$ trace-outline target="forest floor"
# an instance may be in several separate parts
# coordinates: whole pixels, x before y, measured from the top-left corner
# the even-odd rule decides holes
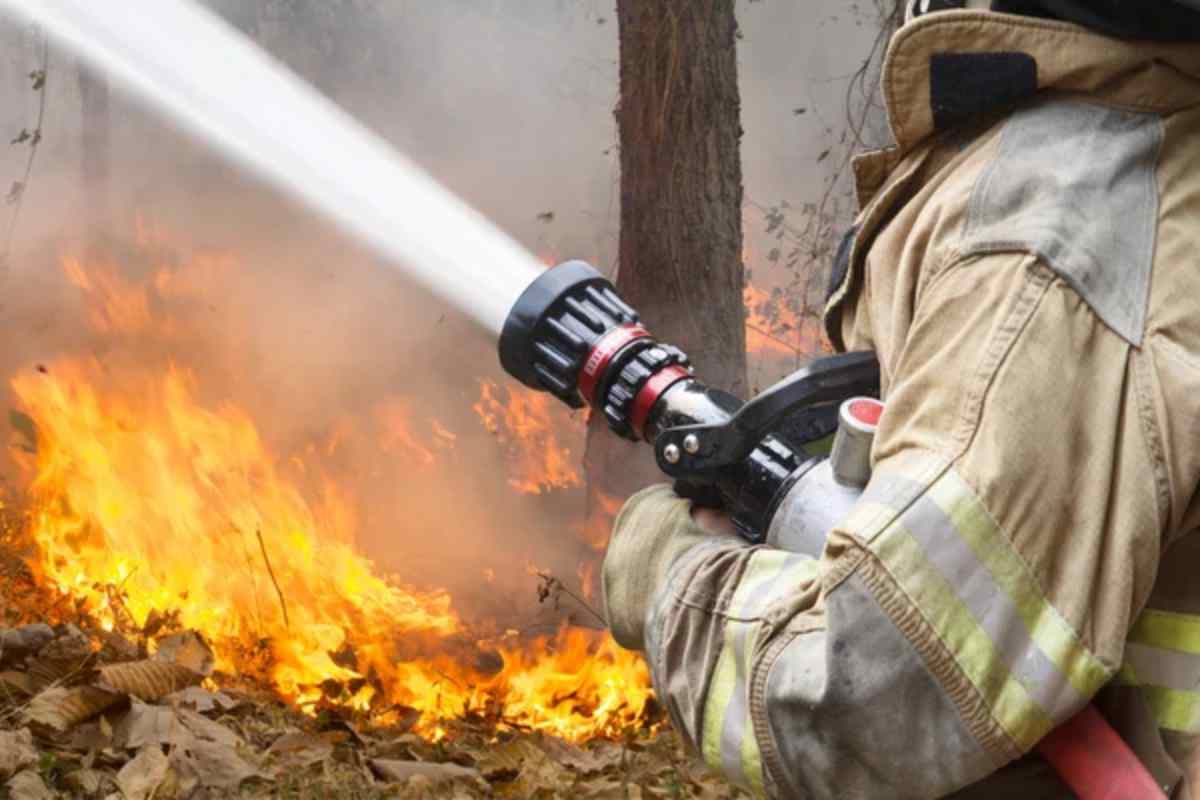
[[[444,738],[434,743],[403,728],[377,728],[335,709],[312,715],[297,712],[270,691],[253,687],[219,688],[205,675],[212,673],[212,652],[198,635],[186,631],[159,638],[152,657],[142,645],[103,630],[85,632],[73,624],[33,624],[0,630],[0,795],[17,800],[43,800],[66,797],[111,800],[173,800],[235,797],[308,799],[427,798],[732,798],[740,795],[685,753],[679,737],[663,724],[628,733],[622,741],[596,740],[576,745],[532,732],[505,730],[486,720],[453,720],[443,724]]]

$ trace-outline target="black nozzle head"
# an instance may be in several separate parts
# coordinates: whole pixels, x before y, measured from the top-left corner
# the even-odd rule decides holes
[[[587,263],[580,261],[569,261],[545,271],[524,291],[512,308],[503,328],[499,343],[500,363],[508,373],[529,387],[550,392],[573,407],[582,407],[577,384],[580,370],[596,342],[615,327],[638,322],[638,314],[620,299],[610,281]]]

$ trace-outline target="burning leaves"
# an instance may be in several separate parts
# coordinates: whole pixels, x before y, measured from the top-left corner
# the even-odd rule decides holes
[[[26,474],[19,524],[30,569],[27,578],[43,596],[25,618],[86,622],[118,642],[124,637],[171,649],[175,659],[188,648],[167,635],[175,631],[198,630],[213,646],[212,665],[193,658],[187,667],[199,673],[214,668],[218,685],[264,685],[308,715],[349,714],[362,724],[392,726],[442,741],[455,721],[474,720],[498,730],[538,731],[575,741],[620,735],[656,720],[645,664],[598,631],[567,628],[538,638],[465,623],[454,609],[448,591],[409,587],[387,578],[354,547],[356,517],[342,488],[325,478],[319,458],[336,453],[349,428],[289,459],[273,456],[248,413],[231,402],[206,403],[196,374],[172,362],[158,370],[144,358],[114,358],[61,357],[46,370],[23,371],[10,381],[25,446],[11,450]],[[154,268],[143,282],[128,280],[115,266],[67,259],[68,281],[83,293],[90,327],[116,347],[144,340],[185,341],[189,326],[171,313],[176,300],[203,285],[204,270]],[[583,429],[547,397],[513,393],[501,404],[501,391],[489,383],[475,409],[505,447],[516,489],[530,494],[579,485],[580,477],[562,435]],[[381,450],[418,468],[455,451],[459,435],[437,420],[422,421],[401,399],[380,406],[374,418]],[[75,706],[58,728],[116,696],[148,697],[109,681],[72,686]],[[87,648],[67,670],[91,670],[96,655]]]
[[[526,389],[501,389],[494,383],[485,380],[481,385],[481,396],[474,408],[486,429],[495,436],[503,448],[510,467],[509,485],[519,492],[527,494],[542,494],[555,489],[581,487],[582,481],[577,462],[570,448],[560,443],[563,432],[568,431],[581,442],[584,427],[550,395]],[[506,394],[506,400],[501,399],[501,393]]]
[[[169,640],[138,635],[118,648],[108,647],[106,631],[61,625],[37,651],[7,663],[17,673],[24,673],[37,661],[76,651],[82,641],[93,659],[91,668],[29,697],[10,692],[0,696],[0,778],[11,797],[54,797],[109,798],[117,791],[124,798],[310,797],[314,798],[555,797],[607,798],[615,796],[734,797],[715,777],[690,763],[673,735],[631,730],[619,741],[600,739],[577,745],[530,730],[502,730],[488,717],[473,715],[446,721],[443,740],[432,742],[396,726],[362,727],[351,720],[349,709],[330,709],[316,716],[301,715],[251,686],[215,691],[194,685],[204,677],[172,659],[193,655],[188,648],[172,647]],[[3,640],[44,640],[45,625],[30,636],[20,630],[0,632]],[[132,662],[107,662],[103,653],[120,651],[137,656]],[[175,642],[202,643],[195,632],[172,635]]]

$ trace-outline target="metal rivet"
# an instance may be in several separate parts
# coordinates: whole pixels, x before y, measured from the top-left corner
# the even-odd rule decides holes
[[[699,452],[700,448],[700,440],[696,434],[688,434],[683,441],[684,450],[688,453],[693,455]]]
[[[670,464],[677,464],[681,458],[681,452],[678,446],[672,443],[663,448],[663,456],[665,461]]]

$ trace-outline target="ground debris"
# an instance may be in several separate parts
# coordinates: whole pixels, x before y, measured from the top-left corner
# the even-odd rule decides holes
[[[116,781],[123,797],[127,800],[147,800],[154,795],[161,785],[166,781],[170,763],[160,747],[153,745],[147,745],[138,751],[137,755],[120,769],[116,777]]]
[[[740,796],[688,756],[677,736],[659,726],[629,733],[625,741],[596,740],[576,745],[529,729],[518,729],[490,710],[444,723],[436,742],[413,733],[410,716],[394,708],[389,726],[382,727],[348,709],[319,704],[305,714],[249,678],[212,673],[212,651],[197,634],[157,624],[158,640],[140,630],[122,635],[62,624],[0,630],[0,644],[9,649],[0,674],[0,796],[15,798],[86,798],[93,800],[210,800],[217,797],[370,800],[389,798],[610,798],[614,797],[731,798]]]
[[[24,713],[25,722],[46,733],[65,734],[78,725],[121,701],[121,695],[92,686],[69,687],[53,686],[42,691],[31,700]]]
[[[10,800],[55,800],[55,795],[45,784],[38,772],[27,768],[9,780],[6,786]]]
[[[377,777],[386,782],[405,784],[414,778],[422,778],[430,785],[460,782],[474,785],[482,790],[485,786],[477,770],[451,763],[435,763],[386,759],[372,759],[369,764]]]
[[[182,665],[155,660],[146,660],[99,667],[97,685],[101,688],[136,698],[145,702],[157,701],[180,690],[201,683],[202,675]]]
[[[32,735],[28,729],[23,729],[16,731],[0,731],[0,780],[6,780],[32,764],[37,760],[37,753],[33,746]]]
[[[7,666],[19,663],[30,655],[36,653],[55,638],[54,630],[47,625],[39,623],[24,626],[14,629],[0,629],[0,665]]]

